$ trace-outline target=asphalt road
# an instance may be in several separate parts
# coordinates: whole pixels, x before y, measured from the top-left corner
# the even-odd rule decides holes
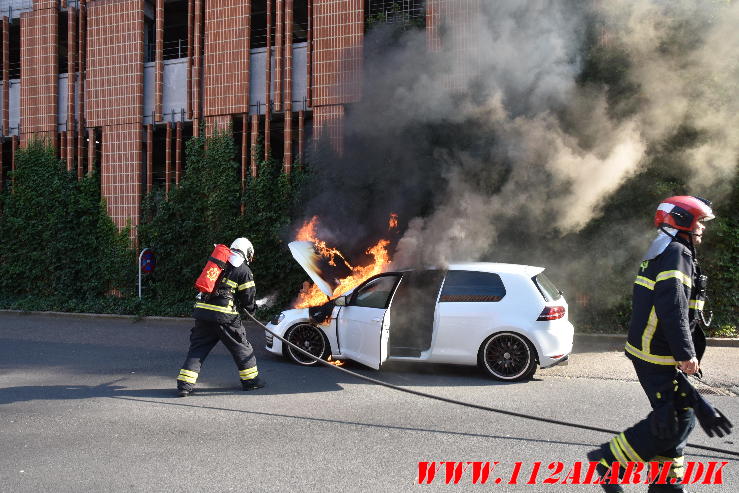
[[[269,386],[254,392],[241,393],[235,365],[220,344],[206,362],[199,380],[200,393],[184,399],[175,397],[175,379],[186,352],[190,322],[41,316],[0,313],[0,492],[75,491],[210,492],[315,491],[402,491],[599,492],[595,485],[540,484],[550,473],[548,463],[563,462],[560,482],[576,461],[583,461],[588,450],[609,439],[609,435],[481,411],[417,397],[367,383],[328,368],[302,368],[264,352],[262,332],[250,327],[249,336],[257,348],[258,365]],[[641,418],[649,406],[625,357],[616,349],[582,346],[569,366],[539,371],[533,381],[517,384],[498,383],[482,376],[476,369],[450,366],[393,365],[378,372],[350,363],[346,367],[399,385],[455,399],[543,417],[620,430]],[[739,391],[739,348],[709,348],[705,394],[735,422],[739,424],[739,401],[732,389]],[[417,485],[419,461],[500,461],[486,484],[473,485],[469,469],[457,485],[444,483],[442,468],[430,485]],[[731,456],[688,449],[688,461],[729,461],[723,470],[724,485],[697,485],[701,492],[738,491],[739,463]],[[690,442],[738,451],[734,436],[710,439],[698,428]],[[506,485],[520,462],[519,484],[528,481],[536,462],[542,462],[537,485]],[[625,491],[646,491],[646,487],[630,486]]]

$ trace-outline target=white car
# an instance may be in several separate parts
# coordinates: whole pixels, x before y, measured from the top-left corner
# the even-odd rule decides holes
[[[495,263],[458,263],[441,270],[415,270],[385,273],[369,278],[350,292],[319,307],[287,310],[275,317],[267,326],[272,331],[319,358],[350,359],[378,370],[384,362],[396,360],[467,365],[477,365],[495,379],[512,381],[530,378],[539,366],[545,368],[566,361],[572,349],[574,329],[567,316],[567,304],[560,290],[544,275],[541,267]],[[317,363],[266,332],[266,347],[270,352],[287,357],[298,364],[309,366]]]

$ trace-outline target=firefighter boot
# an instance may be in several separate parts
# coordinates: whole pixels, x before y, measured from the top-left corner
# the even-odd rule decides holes
[[[265,381],[259,377],[255,377],[255,378],[247,380],[241,380],[242,386],[242,391],[248,391],[254,390],[265,387]]]
[[[192,385],[182,384],[182,382],[178,382],[177,393],[178,397],[187,397],[194,394],[195,392],[195,387]]]
[[[604,456],[603,448],[598,448],[587,453],[587,457],[590,462],[597,462],[598,464],[596,471],[601,482],[600,485],[606,493],[623,493],[624,491],[620,485],[611,483],[612,472],[611,471],[611,465]],[[621,478],[621,474],[619,474],[619,479]]]
[[[177,378],[177,395],[180,397],[186,397],[193,394],[195,390],[195,386],[198,376],[198,372],[193,371],[185,369],[181,369],[179,374]]]

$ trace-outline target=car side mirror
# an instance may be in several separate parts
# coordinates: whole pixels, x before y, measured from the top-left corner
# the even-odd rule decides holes
[[[340,296],[334,300],[335,306],[346,306],[347,304],[346,296]]]

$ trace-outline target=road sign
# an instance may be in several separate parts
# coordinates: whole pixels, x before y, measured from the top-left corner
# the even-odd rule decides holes
[[[154,254],[150,249],[144,249],[141,255],[141,268],[142,272],[146,273],[150,273],[154,270],[156,266],[156,262]]]

